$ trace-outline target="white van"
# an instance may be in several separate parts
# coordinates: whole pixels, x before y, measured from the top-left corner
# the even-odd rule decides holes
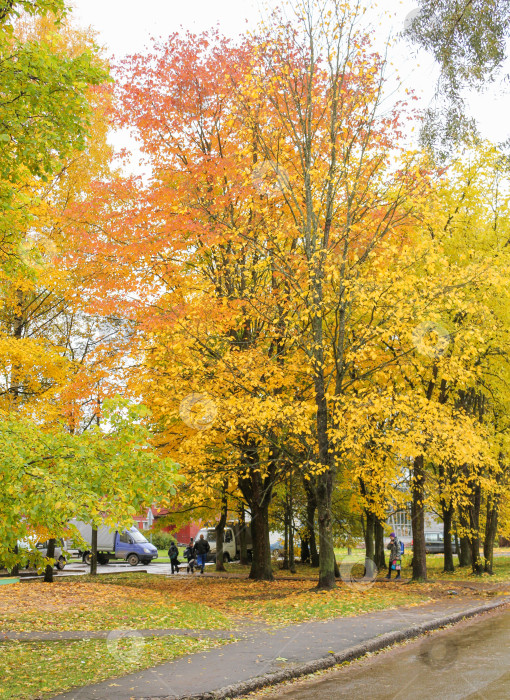
[[[19,549],[27,550],[27,562],[26,566],[28,569],[31,563],[30,558],[30,551],[37,550],[43,557],[47,557],[48,541],[42,542],[38,542],[36,538],[31,538],[17,542]],[[60,539],[56,541],[54,552],[55,566],[58,570],[63,570],[66,564],[66,560],[64,556],[64,545],[63,540]]]

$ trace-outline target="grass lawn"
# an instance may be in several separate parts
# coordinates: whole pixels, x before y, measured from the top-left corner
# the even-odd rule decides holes
[[[443,554],[429,554],[427,557],[427,566],[429,578],[440,581],[453,581],[458,580],[477,581],[481,581],[489,583],[499,583],[510,582],[510,556],[494,556],[493,575],[484,573],[480,576],[473,575],[471,567],[458,567],[458,557],[454,555],[454,561],[455,571],[451,573],[443,573],[444,559]],[[405,553],[403,561],[403,566],[402,575],[407,578],[412,576],[411,564],[412,554]]]
[[[134,636],[134,637],[106,640],[86,640],[58,642],[0,642],[0,673],[3,681],[0,687],[0,699],[25,700],[52,696],[55,692],[67,690],[73,687],[87,685],[118,676],[119,672],[128,673],[149,667],[177,657],[205,650],[223,644],[224,640],[183,637],[162,638]]]
[[[153,561],[158,562],[164,562],[169,563],[168,550],[158,549],[158,557]],[[178,547],[179,553],[179,559],[182,563],[186,561],[183,555],[185,547]]]

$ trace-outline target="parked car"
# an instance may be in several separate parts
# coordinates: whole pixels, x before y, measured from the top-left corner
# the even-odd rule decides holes
[[[436,533],[426,533],[425,536],[426,553],[444,553],[444,536],[442,532],[438,532]],[[452,552],[456,554],[456,547],[455,542],[456,541],[452,540]]]
[[[27,553],[32,549],[37,549],[43,557],[47,557],[48,541],[42,542],[36,542],[33,538],[17,542],[19,548],[28,550]],[[60,570],[63,570],[66,564],[66,559],[64,555],[65,547],[64,543],[62,539],[57,539],[55,546],[54,553],[55,567]],[[30,565],[30,559],[28,555],[27,560],[27,569]]]

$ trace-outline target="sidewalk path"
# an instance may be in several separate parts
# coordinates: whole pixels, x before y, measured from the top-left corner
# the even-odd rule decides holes
[[[55,696],[61,700],[128,700],[144,698],[159,698],[172,699],[203,695],[204,698],[230,697],[247,692],[254,678],[259,685],[282,681],[287,671],[290,677],[311,672],[313,663],[332,665],[342,660],[342,653],[354,647],[374,640],[373,649],[425,631],[424,626],[433,627],[448,617],[467,616],[510,602],[510,596],[499,596],[486,605],[473,598],[438,601],[427,605],[369,613],[354,617],[344,617],[322,622],[316,621],[269,631],[256,631],[247,638],[219,648],[185,657],[148,669]],[[242,683],[246,686],[221,693],[220,689]],[[345,658],[354,658],[367,651],[362,647]],[[388,633],[399,632],[393,640]],[[272,678],[259,679],[268,674],[273,674]],[[385,634],[385,639],[376,639]]]

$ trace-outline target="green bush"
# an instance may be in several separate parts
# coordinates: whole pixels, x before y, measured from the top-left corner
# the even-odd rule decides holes
[[[167,532],[157,531],[151,531],[144,533],[149,539],[152,534],[152,544],[159,550],[168,550],[172,542],[177,542],[174,536]]]

